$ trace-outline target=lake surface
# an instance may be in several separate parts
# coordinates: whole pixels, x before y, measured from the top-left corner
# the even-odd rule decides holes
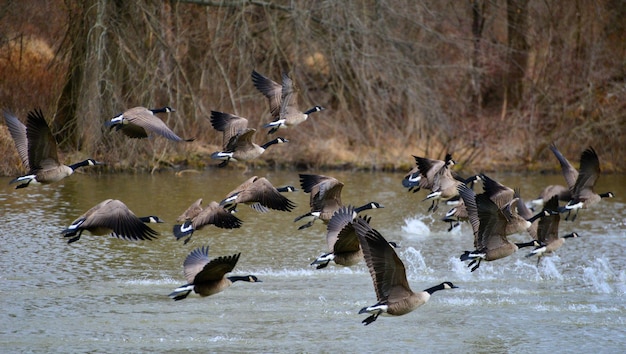
[[[402,247],[396,251],[405,264],[412,289],[418,291],[449,280],[460,288],[435,293],[428,304],[402,317],[381,317],[369,327],[361,324],[360,308],[377,303],[372,283],[364,262],[348,269],[331,263],[327,269],[317,270],[308,264],[326,250],[324,224],[299,231],[293,218],[308,211],[308,195],[301,192],[285,194],[298,205],[292,213],[272,211],[263,215],[241,205],[237,216],[245,222],[239,230],[224,230],[209,226],[195,232],[189,244],[176,241],[171,232],[176,217],[198,198],[218,201],[247,177],[238,170],[214,170],[177,176],[173,172],[150,175],[73,175],[60,183],[17,190],[7,184],[10,178],[0,178],[0,298],[0,345],[3,352],[440,352],[527,353],[568,352],[621,353],[626,347],[626,178],[622,175],[601,176],[595,191],[613,191],[617,196],[580,213],[576,222],[560,221],[560,235],[576,231],[583,237],[568,240],[555,256],[544,258],[541,263],[525,258],[526,249],[499,261],[484,262],[474,274],[457,258],[465,250],[473,250],[473,237],[468,223],[448,233],[448,225],[439,220],[448,208],[443,207],[433,214],[427,212],[429,202],[421,202],[426,192],[408,193],[401,185],[402,174],[325,172],[345,182],[343,197],[344,204],[382,203],[386,208],[369,211],[372,226]],[[69,245],[59,233],[84,212],[106,198],[122,199],[138,216],[157,215],[167,223],[150,225],[162,234],[157,240],[132,242],[85,232],[79,241]],[[238,282],[224,292],[204,298],[192,293],[186,300],[174,302],[167,295],[176,287],[185,283],[181,263],[192,249],[209,244],[211,258],[241,252],[241,258],[231,275],[255,274],[263,283]],[[510,187],[520,186],[525,199],[533,199],[546,184],[565,184],[561,175],[489,175]],[[254,173],[266,177],[276,186],[299,185],[298,172],[260,171]],[[517,235],[512,239],[525,241],[526,235]]]

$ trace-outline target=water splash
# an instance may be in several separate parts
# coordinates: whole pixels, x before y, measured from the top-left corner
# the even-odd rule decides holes
[[[563,277],[561,273],[558,268],[558,264],[560,264],[560,258],[555,253],[553,255],[541,258],[538,269],[542,275],[542,278],[552,280],[563,280]]]
[[[425,274],[429,274],[433,272],[433,270],[427,266],[423,256],[420,251],[412,247],[408,247],[403,251],[401,256],[404,260],[405,267],[407,271],[407,274],[410,278],[412,275]]]
[[[614,291],[612,284],[613,283],[620,278],[615,270],[611,266],[606,258],[602,257],[589,262],[589,266],[583,267],[583,279],[584,284],[589,286],[601,293],[613,293]],[[623,284],[621,287],[623,291]]]
[[[412,236],[428,236],[432,233],[429,227],[423,220],[430,220],[432,224],[433,218],[429,215],[420,215],[418,216],[412,217],[404,219],[405,225],[401,227],[403,232]]]

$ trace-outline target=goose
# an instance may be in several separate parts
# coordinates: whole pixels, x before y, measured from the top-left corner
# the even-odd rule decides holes
[[[137,217],[122,201],[113,199],[107,199],[93,207],[71,223],[72,224],[61,233],[66,237],[70,237],[67,243],[72,243],[78,241],[85,230],[94,235],[101,235],[110,234],[116,237],[128,240],[150,240],[155,239],[158,233],[144,223],[163,223],[161,219],[155,216]]]
[[[240,258],[240,252],[231,256],[222,256],[211,260],[208,258],[209,246],[203,246],[193,250],[186,258],[183,264],[185,277],[188,283],[175,289],[169,296],[176,301],[183,300],[193,291],[203,297],[209,296],[223,291],[237,281],[254,282],[263,282],[253,275],[225,277],[225,274],[232,271]]]
[[[425,304],[433,293],[440,290],[457,288],[458,287],[447,281],[420,292],[412,292],[407,280],[405,266],[396,253],[394,249],[378,231],[372,228],[364,218],[359,217],[354,220],[353,225],[361,246],[366,263],[373,281],[374,288],[378,302],[373,305],[361,308],[359,314],[367,313],[371,315],[361,322],[368,325],[375,321],[380,315],[402,316]]]
[[[344,206],[335,212],[328,223],[326,239],[329,251],[328,253],[323,254],[310,264],[317,265],[316,269],[321,269],[327,267],[331,260],[336,264],[344,266],[351,266],[356,264],[363,259],[363,253],[352,223],[357,216],[354,206]],[[396,242],[392,241],[388,243],[395,248],[399,248]],[[371,218],[363,217],[368,224]]]
[[[271,209],[290,212],[296,206],[293,202],[281,194],[281,192],[287,192],[294,189],[290,186],[284,187],[280,190],[276,188],[264,177],[253,176],[244,182],[228,194],[219,204],[219,205],[232,212],[236,210],[237,203],[243,203],[248,205],[256,211],[263,213],[267,212]]]
[[[538,224],[537,235],[537,240],[540,244],[525,256],[528,257],[537,256],[537,267],[543,256],[553,253],[562,246],[567,238],[575,238],[579,237],[578,233],[574,232],[565,235],[561,237],[558,236],[558,230],[560,219],[560,213],[551,213],[550,215],[543,218],[542,217]],[[559,196],[555,195],[545,203],[545,208],[549,210],[556,210],[559,208],[558,197]]]
[[[206,208],[201,208],[202,199],[198,199],[176,220],[183,224],[176,224],[173,228],[173,233],[177,240],[187,237],[184,242],[185,245],[190,241],[194,231],[202,229],[205,225],[214,225],[219,228],[228,229],[238,228],[242,226],[242,221],[224,208],[214,201],[210,202]]]
[[[571,197],[571,192],[569,188],[565,186],[561,185],[547,185],[541,192],[537,198],[530,201],[530,205],[534,208],[542,207],[546,201],[550,200],[554,195],[558,196],[559,201],[569,202],[572,198]]]
[[[527,210],[522,200],[520,204],[520,198],[516,196],[515,190],[505,186],[482,173],[481,178],[483,182],[484,193],[499,209],[503,211],[506,217],[505,236],[526,231],[533,233],[532,227],[536,220],[547,215],[548,211],[544,210],[533,216],[529,214],[520,216],[519,207],[523,207],[525,212]]]
[[[295,126],[307,120],[310,114],[326,109],[317,105],[304,112],[300,111],[297,107],[297,93],[295,90],[293,82],[289,76],[285,73],[282,74],[282,85],[281,85],[253,70],[252,75],[252,80],[254,85],[269,101],[270,111],[274,121],[265,125],[264,128],[270,128],[268,134],[274,134],[278,129],[282,128]]]
[[[363,259],[363,253],[352,223],[357,214],[352,206],[345,206],[336,211],[328,223],[326,239],[329,252],[318,257],[311,265],[317,265],[316,269],[321,269],[327,267],[331,260],[337,264],[344,266],[351,266],[356,264]],[[365,218],[365,222],[369,222],[369,218]]]
[[[195,139],[182,139],[166,126],[167,125],[154,114],[158,113],[166,113],[175,112],[174,109],[168,106],[156,109],[150,109],[139,106],[127,110],[111,119],[110,121],[104,124],[112,129],[121,130],[122,133],[130,138],[147,138],[149,133],[155,133],[173,141],[184,141],[189,142]]]
[[[580,162],[580,169],[575,182],[571,187],[571,195],[572,199],[563,207],[559,210],[569,212],[565,219],[568,220],[572,211],[575,211],[571,221],[575,220],[580,209],[586,209],[597,203],[603,198],[613,198],[614,194],[610,192],[599,194],[594,192],[594,187],[600,175],[600,167],[598,155],[592,147],[588,147],[581,155]]]
[[[452,158],[451,154],[447,153],[444,161],[427,158],[413,155],[416,165],[405,177],[403,180],[403,186],[409,189],[409,191],[417,192],[422,189],[432,190],[435,176],[444,166],[452,166],[456,163]]]
[[[4,110],[5,121],[16,146],[19,155],[24,167],[28,170],[28,174],[13,179],[9,184],[18,183],[16,189],[28,187],[31,183],[36,184],[50,184],[61,180],[66,177],[70,176],[77,168],[88,166],[102,165],[104,164],[91,158],[71,165],[66,165],[59,163],[57,151],[57,144],[43,115],[39,108],[29,112],[27,116],[27,125],[22,124],[17,117],[7,110]]]
[[[344,184],[333,177],[323,175],[305,174],[299,174],[301,186],[304,192],[310,194],[310,203],[311,211],[295,218],[294,223],[302,220],[308,222],[300,226],[299,230],[312,226],[315,220],[319,219],[326,223],[328,223],[332,216],[339,208],[343,206],[341,199],[341,192]],[[357,214],[365,210],[383,208],[385,207],[377,202],[369,202],[361,206],[354,208],[354,212]]]
[[[266,149],[275,144],[282,144],[289,141],[281,137],[272,140],[262,145],[254,144],[253,139],[256,133],[256,129],[248,128],[248,119],[231,114],[215,111],[211,111],[211,123],[214,129],[223,132],[223,151],[214,152],[211,156],[212,159],[225,160],[217,166],[225,168],[229,161],[249,161],[258,158],[264,153]]]
[[[524,243],[512,243],[507,238],[506,231],[508,220],[512,217],[511,204],[507,204],[503,209],[499,208],[489,197],[486,193],[476,195],[473,190],[465,185],[459,185],[459,192],[466,206],[474,235],[474,251],[465,251],[460,257],[461,261],[471,260],[467,267],[477,264],[471,270],[473,273],[480,265],[481,261],[492,261],[509,256],[521,248],[539,245],[535,240]]]
[[[449,167],[453,165],[453,160],[449,161],[432,176],[432,185],[429,185],[431,192],[422,201],[431,200],[432,203],[428,210],[434,212],[438,209],[438,205],[440,201],[445,201],[447,202],[459,196],[457,187],[462,184],[469,184],[473,185],[474,182],[482,178],[479,176],[473,176],[465,180],[451,171]]]

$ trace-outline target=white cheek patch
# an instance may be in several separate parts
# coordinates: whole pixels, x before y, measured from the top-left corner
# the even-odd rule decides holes
[[[110,123],[113,124],[126,123],[128,123],[124,121],[124,117],[123,114],[121,114],[111,119]]]
[[[79,219],[68,227],[68,229],[73,230],[78,228],[84,223],[85,219]]]
[[[193,230],[193,227],[191,222],[187,222],[183,224],[180,229],[181,233],[185,233]]]

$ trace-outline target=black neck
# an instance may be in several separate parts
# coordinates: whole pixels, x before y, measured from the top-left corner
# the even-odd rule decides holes
[[[78,168],[82,167],[87,166],[90,164],[90,160],[88,159],[83,161],[67,166],[69,167],[73,170],[75,170]]]
[[[371,208],[370,203],[368,203],[356,208],[354,208],[354,212],[358,214],[359,213],[364,210],[369,209]]]
[[[433,293],[437,291],[445,289],[444,288],[444,283],[440,284],[424,290],[426,292],[432,295]]]
[[[311,108],[304,112],[304,114],[308,114],[307,115],[318,111],[317,107],[312,107],[314,108]]]
[[[241,281],[245,281],[249,282],[251,281],[251,277],[249,276],[231,276],[227,278],[232,282]]]
[[[613,197],[613,194],[611,192],[608,192],[604,193],[598,195],[602,198],[606,198]]]
[[[151,109],[149,110],[156,114],[157,113],[162,113],[167,112],[168,107],[161,107],[163,108]]]
[[[539,213],[538,213],[530,218],[526,220],[532,223],[538,219],[539,219],[545,216],[547,212],[543,211]]]
[[[260,146],[264,149],[266,149],[270,146],[274,144],[277,144],[279,142],[279,138],[277,138],[273,140],[266,143]]]

